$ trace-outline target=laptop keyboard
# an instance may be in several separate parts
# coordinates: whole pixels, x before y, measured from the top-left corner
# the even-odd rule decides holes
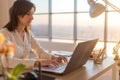
[[[52,67],[54,66],[50,67],[50,69],[55,71],[59,71],[66,68],[67,64],[65,63],[60,64],[58,67]]]
[[[64,63],[60,65],[55,69],[58,71],[62,69],[65,69],[67,65],[68,64]]]

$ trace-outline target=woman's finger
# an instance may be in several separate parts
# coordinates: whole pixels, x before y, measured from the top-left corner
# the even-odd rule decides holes
[[[68,62],[68,61],[67,57],[63,56],[59,56],[58,59],[59,62],[65,61],[63,62]]]
[[[52,60],[51,64],[56,67],[58,67],[60,65],[56,60]]]

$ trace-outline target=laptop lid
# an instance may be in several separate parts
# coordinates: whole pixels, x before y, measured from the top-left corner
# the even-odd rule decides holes
[[[83,42],[78,43],[77,47],[76,47],[70,60],[64,72],[65,73],[67,73],[73,71],[78,68],[84,65],[87,61],[89,59],[90,55],[94,48],[98,40],[99,39],[93,39],[95,40],[91,40]]]
[[[99,39],[93,39],[95,40],[91,40],[83,42],[78,43],[78,44],[75,49],[68,63],[65,67],[60,70],[60,71],[49,68],[46,68],[42,67],[41,70],[45,72],[51,72],[59,74],[65,74],[73,71],[77,69],[78,68],[79,68],[86,63],[89,58],[91,53],[95,46],[98,40]]]

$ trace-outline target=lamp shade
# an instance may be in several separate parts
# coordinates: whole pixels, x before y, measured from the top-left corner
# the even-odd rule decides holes
[[[88,4],[90,5],[89,14],[91,18],[94,18],[98,16],[104,12],[105,10],[105,6],[99,3],[96,3],[92,0],[88,0]]]

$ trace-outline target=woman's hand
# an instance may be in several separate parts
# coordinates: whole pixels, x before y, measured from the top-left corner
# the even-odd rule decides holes
[[[63,62],[67,63],[68,61],[67,57],[63,56],[52,56],[52,60],[54,60],[58,62],[58,63],[62,63]]]
[[[59,66],[59,63],[55,60],[44,60],[42,61],[41,62],[41,66],[46,67],[55,66],[55,67]]]
[[[41,61],[41,66],[47,67],[52,66],[58,67],[60,64],[64,62],[67,63],[68,61],[67,57],[63,56],[52,56],[51,60],[47,60]]]

